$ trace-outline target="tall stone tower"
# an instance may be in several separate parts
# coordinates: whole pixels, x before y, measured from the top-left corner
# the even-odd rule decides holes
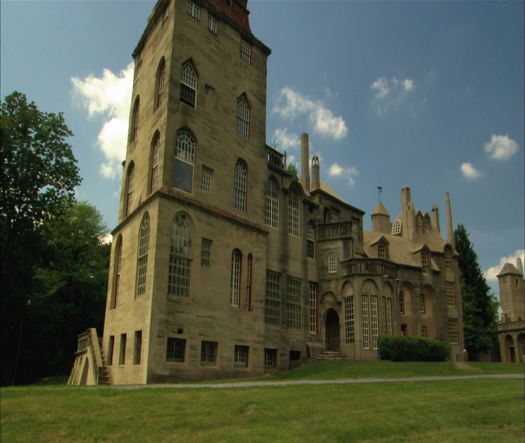
[[[250,30],[246,0],[159,0],[150,14],[146,28],[133,54],[135,67],[129,137],[122,183],[118,226],[113,230],[114,244],[111,260],[110,285],[103,340],[113,383],[142,383],[169,378],[175,370],[182,379],[191,358],[201,357],[207,365],[199,365],[200,371],[214,370],[218,351],[215,337],[219,334],[241,344],[235,350],[239,366],[249,357],[243,344],[251,334],[263,335],[256,325],[262,325],[263,307],[246,296],[246,287],[251,292],[263,284],[265,231],[262,227],[264,218],[264,172],[266,168],[265,131],[267,57],[271,50],[255,38]],[[228,278],[233,253],[237,265],[250,266],[248,280],[235,282],[233,294]],[[201,350],[190,350],[188,344],[197,336],[205,344]],[[196,317],[202,324],[198,331],[192,326]],[[192,378],[207,377],[193,370]],[[221,299],[225,295],[231,298],[230,303]],[[250,255],[241,258],[241,251]]]

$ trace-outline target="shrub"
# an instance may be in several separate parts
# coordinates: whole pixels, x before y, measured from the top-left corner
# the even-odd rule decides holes
[[[383,335],[379,337],[379,355],[381,360],[404,361],[445,361],[449,358],[450,352],[450,345],[443,341],[414,336],[391,336]]]

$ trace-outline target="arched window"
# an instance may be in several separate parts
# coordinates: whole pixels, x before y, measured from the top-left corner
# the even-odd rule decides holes
[[[180,100],[184,102],[193,107],[195,107],[196,102],[197,86],[198,82],[197,75],[191,62],[189,61],[182,65],[181,73],[180,86]]]
[[[393,223],[392,228],[392,234],[395,235],[401,235],[402,229],[402,225],[400,220],[397,220]]]
[[[174,186],[189,193],[192,193],[193,170],[195,151],[195,141],[191,134],[185,130],[180,130],[177,134],[175,151],[174,174]]]
[[[235,166],[234,177],[234,208],[245,213],[246,209],[246,197],[247,175],[247,171],[246,164],[242,160],[238,160]]]
[[[231,271],[230,299],[230,304],[235,307],[239,307],[240,301],[240,293],[241,271],[241,267],[242,255],[240,250],[236,249],[232,252]]]
[[[151,145],[150,176],[149,189],[149,193],[153,192],[158,186],[160,181],[159,166],[158,168],[159,162],[160,136],[159,131],[156,131],[153,137]]]
[[[328,254],[328,271],[329,273],[333,273],[337,272],[337,259],[336,254],[332,252]]]
[[[137,296],[145,293],[146,283],[147,265],[148,257],[149,241],[150,225],[148,212],[146,212],[142,219],[139,230],[139,238],[137,260],[137,271],[136,294]]]
[[[140,98],[141,97],[137,96],[134,103],[132,113],[130,129],[129,137],[129,141],[130,143],[136,140],[138,131],[139,121]]]
[[[297,194],[294,190],[290,190],[288,196],[288,234],[295,236],[299,236],[299,200]]]
[[[189,218],[184,212],[178,212],[175,217],[172,224],[172,229],[171,244],[169,262],[168,296],[189,296],[190,276],[190,269],[192,253],[192,226]]]
[[[120,287],[121,266],[122,246],[122,237],[120,234],[117,239],[114,252],[113,273],[113,285],[111,293],[110,308],[112,309],[117,306]]]
[[[159,63],[156,74],[155,91],[155,109],[159,107],[162,103],[163,98],[165,90],[165,83],[166,66],[164,57],[162,57]]]
[[[249,138],[250,116],[250,109],[248,104],[244,95],[241,95],[237,100],[237,133],[245,138]]]
[[[266,188],[265,215],[265,224],[273,228],[278,229],[279,225],[279,201],[278,186],[276,181],[274,178],[270,178],[267,183]]]
[[[125,202],[124,211],[125,216],[129,215],[131,211],[132,205],[133,192],[134,182],[134,163],[131,163],[128,169],[126,180]]]

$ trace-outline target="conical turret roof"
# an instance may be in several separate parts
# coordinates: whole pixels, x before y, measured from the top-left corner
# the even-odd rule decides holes
[[[388,211],[382,203],[380,201],[374,210],[371,215],[382,215],[390,217],[390,215]]]

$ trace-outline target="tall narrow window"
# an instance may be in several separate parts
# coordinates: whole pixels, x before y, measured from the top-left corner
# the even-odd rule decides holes
[[[448,318],[448,327],[449,339],[449,343],[457,345],[459,342],[458,323],[458,319],[454,318]]]
[[[422,337],[426,337],[428,336],[427,327],[428,326],[422,325],[421,328],[421,335]]]
[[[191,62],[189,61],[182,65],[180,83],[180,100],[189,105],[195,107],[196,102],[197,86],[198,82],[196,73]]]
[[[274,178],[270,178],[266,185],[265,215],[265,224],[273,228],[278,229],[279,225],[279,201],[278,186],[276,181]]]
[[[299,199],[296,192],[294,190],[290,190],[288,196],[288,234],[299,237]]]
[[[362,327],[363,349],[370,349],[370,345],[369,338],[370,340],[369,321],[369,297],[366,295],[361,295],[361,315]]]
[[[352,250],[351,244],[351,240],[349,239],[343,239],[343,258],[346,259],[351,258],[351,253],[352,255],[351,248]]]
[[[213,170],[205,166],[202,167],[201,178],[201,190],[205,191],[206,192],[210,192],[212,188],[212,184]]]
[[[306,254],[308,258],[310,258],[314,259],[315,257],[315,229],[313,225],[314,224],[308,223],[306,229]]]
[[[115,336],[111,335],[109,337],[107,355],[107,365],[110,366],[113,364],[114,343],[114,337]]]
[[[237,99],[237,111],[236,115],[237,127],[237,133],[243,137],[247,138],[249,137],[250,119],[250,109],[244,94]]]
[[[137,259],[137,271],[136,294],[138,296],[145,293],[146,283],[147,267],[148,257],[149,241],[150,225],[148,212],[146,212],[143,217],[140,225],[139,234],[139,241]]]
[[[451,270],[452,268],[452,252],[449,246],[448,245],[445,249],[444,257],[445,265],[445,269],[447,270]]]
[[[160,140],[160,136],[158,131],[156,131],[152,140],[151,149],[151,169],[150,174],[149,193],[153,192],[157,188],[159,184],[160,179],[159,168],[159,158]]]
[[[159,107],[162,103],[164,95],[165,89],[165,82],[166,66],[164,57],[162,57],[156,72],[156,78],[155,101],[155,109]]]
[[[125,202],[125,206],[124,210],[125,216],[129,215],[132,209],[134,180],[134,163],[132,162],[128,168],[126,183]]]
[[[192,193],[193,172],[193,168],[195,153],[195,142],[192,136],[188,131],[180,130],[177,134],[175,153],[174,172],[174,187],[178,188],[189,193]]]
[[[344,304],[345,326],[345,343],[354,343],[355,339],[354,320],[354,296],[349,296],[344,298]]]
[[[142,332],[140,329],[139,331],[135,331],[135,335],[134,337],[135,341],[134,346],[134,352],[133,363],[137,365],[141,363],[141,359],[142,339]]]
[[[386,314],[385,312],[386,320],[386,332],[387,334],[392,335],[393,331],[392,324],[392,299],[387,297],[386,302]]]
[[[281,298],[280,293],[280,283],[281,277],[280,273],[268,270],[267,269],[266,281],[265,304],[265,323],[273,325],[280,325]]]
[[[242,212],[246,212],[246,197],[247,175],[247,169],[244,161],[238,160],[235,166],[234,177],[234,208]]]
[[[180,212],[176,215],[172,224],[172,233],[170,253],[168,283],[168,295],[173,296],[189,296],[190,276],[191,252],[192,245],[191,244],[192,229],[190,220],[185,213]]]
[[[246,310],[251,311],[252,309],[252,286],[253,264],[253,256],[251,253],[248,255],[247,262],[247,267],[246,294]]]
[[[120,341],[119,360],[119,365],[125,365],[126,355],[127,338],[126,334],[121,334],[120,337]]]
[[[287,320],[287,327],[295,329],[301,329],[301,279],[289,276],[287,278],[287,298],[286,302]]]
[[[420,313],[424,314],[426,311],[426,304],[425,297],[424,293],[421,293],[420,296]]]
[[[331,273],[336,273],[337,271],[337,258],[335,253],[329,253],[328,256],[328,272]]]
[[[235,307],[239,307],[240,301],[240,293],[241,271],[241,266],[242,256],[241,252],[236,248],[232,253],[231,269],[230,292],[230,304]]]
[[[372,348],[376,351],[378,348],[378,338],[379,334],[378,321],[378,296],[370,296],[370,312],[372,343]]]
[[[317,318],[318,314],[317,309],[318,304],[317,303],[317,283],[309,282],[309,292],[308,307],[309,333],[317,333]]]
[[[120,234],[116,243],[114,256],[113,273],[113,284],[111,296],[110,308],[114,308],[117,306],[119,294],[120,287],[121,267],[122,245],[122,237]]]
[[[421,254],[421,262],[422,272],[427,273],[429,272],[429,261],[428,252],[426,251],[422,251]]]
[[[405,304],[404,293],[401,289],[401,291],[399,291],[399,310],[401,314],[405,314]]]
[[[240,56],[242,60],[248,63],[251,63],[252,47],[249,43],[242,39],[241,38]]]
[[[210,265],[212,243],[212,242],[213,241],[206,238],[202,238],[201,251],[201,266],[204,267],[209,267]]]
[[[136,97],[133,107],[131,119],[130,129],[129,136],[129,141],[130,143],[135,141],[137,137],[138,132],[139,120],[140,98]]]
[[[378,247],[378,258],[381,259],[386,259],[386,248],[384,244],[379,244]]]
[[[455,308],[456,306],[456,301],[454,285],[453,283],[447,283],[445,288],[446,290],[447,307]]]

